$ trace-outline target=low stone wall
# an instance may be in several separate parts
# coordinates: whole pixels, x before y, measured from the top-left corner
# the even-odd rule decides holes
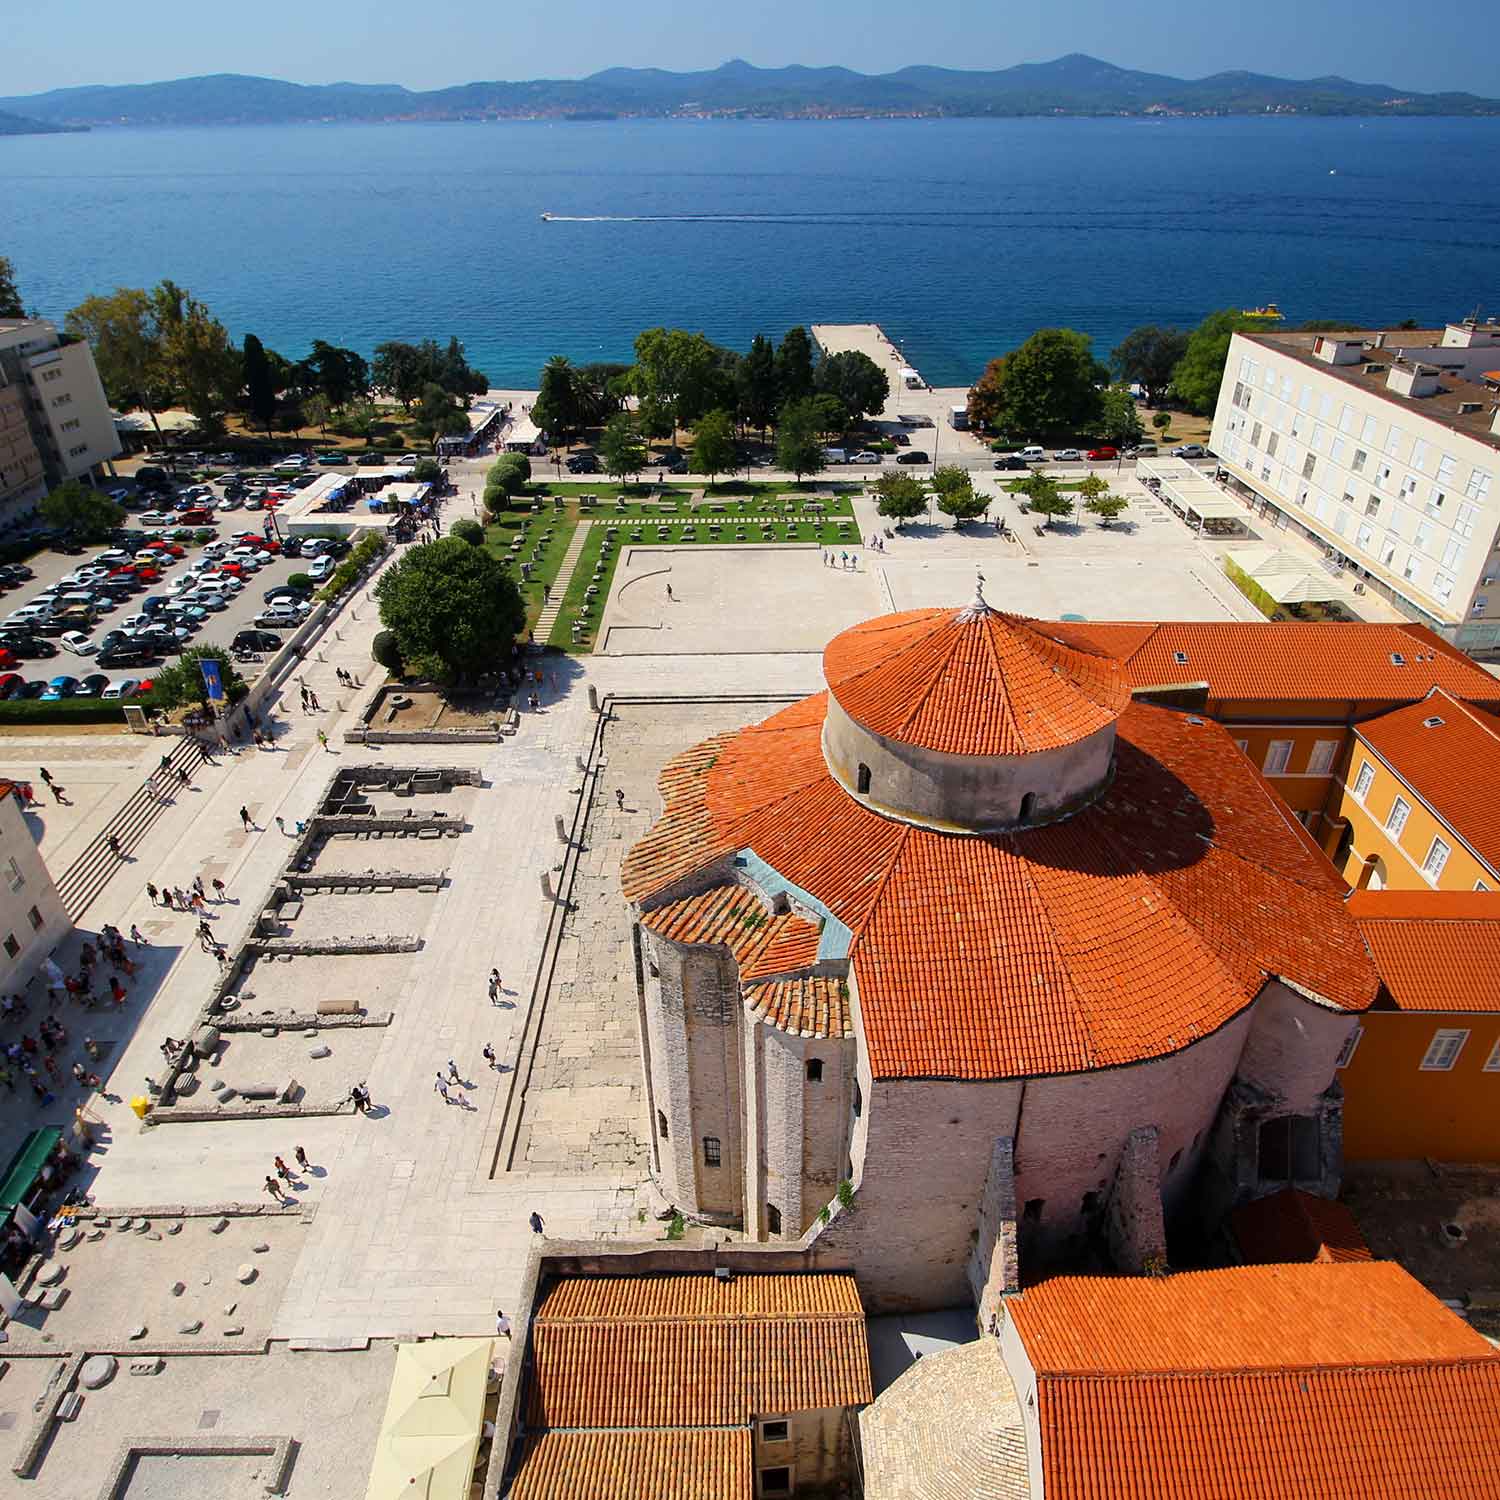
[[[290,955],[351,955],[381,953],[406,953],[420,951],[423,939],[416,936],[381,936],[370,934],[360,938],[320,939],[273,938],[262,936],[247,939],[246,948],[252,948],[263,956]]]
[[[289,873],[283,876],[283,882],[291,891],[325,891],[337,894],[347,891],[359,891],[430,888],[435,891],[448,882],[446,872],[434,874],[376,871],[371,870],[359,873],[316,874],[304,873]]]
[[[246,1033],[273,1026],[283,1030],[330,1030],[388,1026],[394,1018],[394,1012],[386,1011],[375,1013],[329,1014],[268,1011],[255,1013],[239,1010],[215,1015],[212,1024],[222,1033]]]
[[[407,731],[368,730],[355,727],[344,732],[343,739],[346,744],[432,744],[491,743],[500,741],[516,727],[500,718],[492,729],[474,728],[449,730]]]

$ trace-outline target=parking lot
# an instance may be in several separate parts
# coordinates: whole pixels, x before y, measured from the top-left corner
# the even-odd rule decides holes
[[[37,602],[46,590],[90,567],[99,567],[103,554],[128,554],[133,558],[152,539],[177,535],[172,544],[183,556],[162,555],[155,577],[118,602],[106,602],[92,624],[79,628],[94,647],[110,633],[142,625],[141,616],[161,608],[146,601],[175,602],[194,576],[211,571],[218,576],[223,607],[206,609],[201,620],[182,619],[176,622],[189,632],[177,646],[214,644],[228,649],[237,632],[255,627],[255,619],[265,608],[265,592],[286,584],[291,574],[308,572],[313,559],[263,553],[263,565],[245,564],[237,591],[220,571],[213,552],[241,546],[240,533],[263,537],[269,512],[244,508],[219,509],[225,490],[221,482],[214,482],[209,518],[183,529],[178,520],[146,522],[140,509],[128,509],[119,537],[72,553],[47,549],[27,560],[35,577],[5,591],[0,601],[0,628],[6,628],[17,611]],[[155,661],[116,666],[96,663],[94,651],[75,652],[63,636],[49,635],[43,641],[57,649],[55,655],[29,656],[0,669],[5,696],[36,696],[35,685],[65,674],[80,679],[99,673],[113,684],[145,680],[175,658],[176,651],[160,654]],[[211,530],[215,541],[200,544],[195,535]],[[32,687],[25,689],[7,679],[12,673]],[[289,622],[274,632],[282,637],[293,627]],[[122,483],[116,487],[134,491],[133,486]],[[160,508],[170,512],[170,501]]]

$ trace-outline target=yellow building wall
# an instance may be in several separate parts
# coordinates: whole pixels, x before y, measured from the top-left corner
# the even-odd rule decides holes
[[[1341,723],[1317,725],[1247,725],[1226,717],[1223,722],[1231,737],[1243,744],[1244,752],[1254,766],[1265,774],[1277,792],[1294,812],[1321,813],[1327,806],[1335,787],[1335,775],[1343,764],[1351,737],[1350,731]],[[1265,768],[1274,741],[1290,741],[1292,748],[1284,772],[1273,774]],[[1319,742],[1332,742],[1335,746],[1330,769],[1323,773],[1311,773],[1309,769]],[[1275,713],[1277,705],[1267,705],[1267,712]]]
[[[1430,811],[1410,788],[1360,743],[1356,742],[1350,759],[1338,811],[1350,823],[1353,839],[1341,872],[1349,883],[1356,886],[1365,857],[1378,854],[1383,864],[1382,886],[1389,889],[1416,890],[1472,891],[1480,879],[1493,890],[1497,880]],[[1449,846],[1450,854],[1435,886],[1420,869],[1436,836]],[[1412,808],[1398,839],[1393,839],[1384,826],[1398,794]],[[1353,792],[1361,765],[1368,761],[1375,775],[1362,801]]]
[[[1362,1033],[1351,1062],[1337,1074],[1345,1093],[1343,1147],[1346,1160],[1389,1160],[1428,1157],[1442,1161],[1500,1162],[1500,1072],[1483,1070],[1500,1038],[1500,1015],[1377,1011],[1362,1017]],[[1426,1072],[1419,1067],[1438,1029],[1461,1029],[1470,1033],[1452,1069]]]

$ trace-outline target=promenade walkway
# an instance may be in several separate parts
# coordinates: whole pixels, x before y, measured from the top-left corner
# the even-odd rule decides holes
[[[534,631],[537,641],[545,643],[548,639],[559,615],[573,573],[585,546],[591,521],[580,518],[561,563],[549,597],[543,608]]]

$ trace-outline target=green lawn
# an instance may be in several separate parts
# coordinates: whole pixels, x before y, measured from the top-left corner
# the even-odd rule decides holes
[[[486,545],[493,555],[509,563],[526,604],[526,629],[533,629],[543,607],[543,586],[554,583],[577,524],[576,511],[566,509],[560,513],[548,512],[536,515],[506,513],[486,527]],[[540,556],[529,580],[522,580],[521,564],[531,558],[540,547]],[[511,544],[517,536],[523,541],[521,547],[515,550]],[[550,539],[542,540],[550,530]]]
[[[688,498],[698,486],[668,486],[666,501],[644,499],[650,491],[644,487],[624,487],[612,484],[596,485],[532,485],[517,505],[535,504],[545,509],[554,499],[563,499],[565,511],[578,507],[581,497],[590,494],[598,501],[583,514],[632,519],[663,514],[663,505],[677,505],[677,515],[688,516]],[[731,492],[727,486],[705,491],[705,498],[692,515],[712,514],[717,506],[723,515],[772,513],[811,514],[806,508],[812,500],[812,492],[781,483],[742,487]],[[824,515],[853,516],[852,501],[847,493],[820,501]]]

